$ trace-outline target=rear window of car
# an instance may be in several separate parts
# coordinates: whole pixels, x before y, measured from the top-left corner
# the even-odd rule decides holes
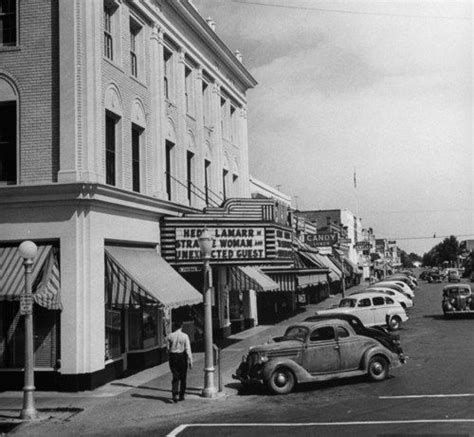
[[[302,326],[292,326],[294,327],[289,327],[285,333],[285,337],[289,337],[298,338],[304,340],[305,340],[309,331],[310,330],[306,327]]]
[[[366,307],[371,306],[371,302],[369,298],[365,298],[360,300],[357,306],[360,307]]]
[[[325,341],[335,339],[335,334],[334,330],[332,326],[327,326],[325,327],[317,328],[311,333],[310,337],[310,341],[314,342],[319,341]]]
[[[382,297],[377,297],[373,298],[373,305],[376,306],[380,306],[385,304],[385,299]]]
[[[386,304],[390,304],[391,305],[395,303],[393,299],[392,301],[392,299],[388,297],[386,298],[385,299]]]
[[[349,333],[346,328],[345,328],[341,326],[337,326],[336,331],[337,333],[337,337],[340,338],[348,337],[349,335]]]
[[[355,299],[342,299],[340,302],[339,307],[355,307],[356,301]]]

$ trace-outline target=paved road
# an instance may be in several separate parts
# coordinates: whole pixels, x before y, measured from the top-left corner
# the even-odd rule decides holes
[[[228,436],[279,435],[360,435],[441,434],[474,435],[474,379],[471,371],[474,361],[474,318],[444,320],[440,307],[442,284],[422,284],[416,295],[416,305],[410,312],[410,319],[400,332],[403,347],[410,358],[406,365],[393,371],[390,379],[381,383],[372,383],[363,378],[307,386],[287,396],[270,396],[263,394],[240,396],[246,402],[220,412],[218,417],[193,417],[189,423],[221,423],[216,427],[195,426],[178,429],[176,435],[183,436],[208,435],[213,432]],[[234,426],[224,426],[231,423],[242,424]],[[288,421],[296,425],[288,427]]]
[[[165,376],[166,386],[158,380],[150,381],[113,398],[89,400],[82,405],[85,410],[67,422],[56,423],[51,422],[19,428],[21,435],[93,435],[165,435],[169,433],[183,437],[217,435],[233,436],[294,435],[355,436],[389,435],[393,436],[410,434],[427,435],[439,434],[450,435],[474,435],[474,380],[471,369],[474,362],[474,318],[444,320],[440,306],[442,284],[422,284],[416,295],[415,307],[410,312],[410,319],[400,331],[402,344],[410,359],[406,365],[393,370],[391,378],[381,383],[372,383],[363,377],[302,386],[294,393],[284,396],[271,396],[263,390],[231,396],[223,400],[213,401],[190,396],[186,402],[177,404],[170,403],[169,377]],[[229,379],[230,371],[238,365],[238,359],[246,345],[244,341],[231,345],[226,360],[235,360],[235,366],[225,363],[228,370],[225,377],[227,393],[235,393],[239,385]],[[191,385],[189,391],[199,393],[199,388]]]

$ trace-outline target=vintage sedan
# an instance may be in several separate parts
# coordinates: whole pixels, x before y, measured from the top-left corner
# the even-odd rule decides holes
[[[442,309],[445,316],[449,317],[455,314],[463,314],[474,313],[474,297],[470,285],[466,284],[453,284],[447,285],[443,288]]]
[[[395,330],[400,329],[401,323],[409,320],[406,312],[401,305],[389,296],[383,293],[371,292],[364,292],[359,294],[349,296],[351,297],[341,299],[338,307],[325,310],[318,310],[317,314],[329,314],[339,312],[343,312],[352,314],[358,317],[364,325],[369,327],[386,325],[391,330]]]
[[[313,322],[302,322],[288,327],[283,338],[279,341],[251,347],[247,356],[245,356],[234,377],[244,384],[254,381],[263,382],[274,394],[285,394],[291,392],[296,384],[365,375],[374,381],[381,381],[388,377],[390,367],[399,367],[403,363],[398,356],[375,339],[357,334],[348,322],[340,319],[332,319]]]

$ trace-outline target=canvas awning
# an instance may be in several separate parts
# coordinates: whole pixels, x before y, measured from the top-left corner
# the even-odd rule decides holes
[[[323,266],[329,269],[329,276],[331,280],[336,281],[340,280],[342,277],[342,272],[327,256],[323,255],[313,252],[301,252],[303,255],[312,259],[318,264]]]
[[[278,291],[280,288],[278,283],[273,280],[259,269],[259,268],[251,266],[234,266],[230,268],[229,287],[233,290],[254,290],[258,292],[263,291]]]
[[[182,306],[198,304],[202,302],[202,295],[165,261],[153,248],[138,248],[107,246],[105,252],[107,297],[106,304],[113,306],[119,306],[140,305],[148,303],[156,303],[165,308],[174,308]]]
[[[298,273],[297,275],[298,287],[301,288],[327,283],[327,275],[325,274],[317,274],[311,273],[307,272],[309,273]]]
[[[33,262],[31,278],[32,280],[32,292],[35,303],[47,309],[54,310],[62,309],[60,297],[60,278],[59,263],[57,249],[48,244],[37,244],[38,249],[37,254]],[[0,248],[0,300],[20,300],[21,295],[25,289],[25,275],[23,263],[23,259],[20,254],[18,246],[5,246]]]

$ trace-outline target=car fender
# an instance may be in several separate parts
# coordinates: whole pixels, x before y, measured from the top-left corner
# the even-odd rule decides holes
[[[394,361],[391,353],[387,353],[387,349],[382,346],[375,345],[366,350],[362,358],[361,369],[366,372],[368,368],[368,364],[372,357],[376,355],[380,355],[387,359],[390,366],[392,366]]]
[[[395,309],[391,309],[387,311],[386,316],[386,318],[387,324],[391,317],[396,316],[401,317],[399,318],[403,321],[406,321],[408,318],[405,312],[401,306],[400,309],[401,310]]]
[[[282,358],[278,359],[273,359],[267,362],[264,366],[262,373],[262,377],[264,382],[268,381],[270,377],[276,368],[280,367],[285,367],[290,369],[294,374],[297,382],[310,378],[312,377],[306,370],[293,360],[286,358]]]

